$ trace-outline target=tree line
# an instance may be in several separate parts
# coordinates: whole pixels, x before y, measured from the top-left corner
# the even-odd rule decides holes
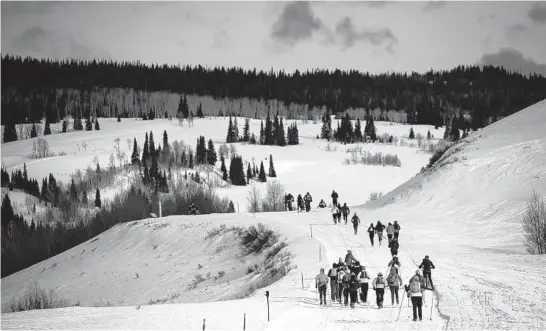
[[[387,73],[374,75],[353,70],[348,71],[319,69],[302,72],[287,73],[283,71],[262,71],[220,67],[208,68],[201,66],[147,65],[137,62],[61,60],[23,58],[9,54],[2,57],[2,123],[9,121],[23,123],[29,108],[38,119],[43,115],[55,117],[59,108],[65,109],[67,101],[57,95],[57,89],[70,88],[81,91],[83,95],[90,95],[89,91],[99,88],[132,88],[138,91],[170,91],[175,93],[228,98],[248,97],[260,100],[280,100],[286,104],[297,103],[315,107],[325,107],[334,114],[353,108],[392,110],[404,110],[407,114],[407,122],[411,124],[426,124],[443,126],[454,114],[467,113],[476,121],[477,127],[483,127],[490,122],[511,114],[541,100],[546,97],[546,78],[535,74],[528,76],[492,66],[459,66],[450,70],[438,71],[431,70],[425,73]],[[86,119],[89,114],[89,103],[82,96],[81,117]]]

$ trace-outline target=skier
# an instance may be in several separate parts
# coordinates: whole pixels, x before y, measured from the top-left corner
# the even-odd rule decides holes
[[[417,315],[419,316],[419,320],[422,321],[422,303],[423,305],[421,283],[416,279],[412,280],[414,281],[410,281],[410,285],[406,289],[407,293],[408,291],[408,296],[411,296],[411,300],[413,308],[413,321],[417,321]]]
[[[337,224],[337,215],[339,211],[337,207],[337,206],[334,205],[331,210],[333,218],[334,224]]]
[[[337,275],[337,291],[338,289],[337,296],[338,301],[340,304],[342,299],[343,293],[343,284],[342,282],[344,277],[346,273],[346,267],[344,266],[340,266]]]
[[[285,196],[285,210],[293,211],[292,210],[292,203],[294,202],[294,198],[289,192],[289,194]]]
[[[320,268],[320,272],[316,277],[316,288],[318,289],[320,298],[320,305],[325,304],[326,306],[326,295],[327,285],[329,280],[325,273],[324,272],[324,268]]]
[[[423,271],[423,275],[426,280],[427,276],[430,282],[431,290],[434,290],[434,287],[433,282],[431,278],[431,268],[434,269],[435,269],[435,267],[433,263],[429,260],[429,256],[427,254],[419,266],[420,270],[422,267]]]
[[[319,208],[323,208],[327,207],[327,206],[323,199],[320,200],[322,201],[320,201],[318,206]]]
[[[389,246],[391,253],[391,254],[393,257],[397,255],[398,254],[399,244],[398,240],[395,238],[393,238],[389,243],[388,247]]]
[[[338,293],[337,286],[337,270],[338,266],[335,262],[332,267],[328,272],[328,276],[330,279],[331,295],[331,299],[332,303],[336,301],[337,297],[337,291]]]
[[[351,274],[347,269],[347,267],[345,267],[345,273],[342,280],[343,294],[344,301],[344,305],[347,306],[349,303],[349,291],[350,283],[352,275]]]
[[[332,200],[332,204],[335,206],[337,206],[338,193],[333,190],[332,195],[331,193]]]
[[[189,208],[189,214],[191,215],[195,215],[199,214],[199,209],[193,204],[195,203],[192,203]]]
[[[379,242],[380,247],[382,242],[383,236],[383,231],[385,228],[385,227],[378,219],[378,221],[375,227],[375,230],[377,234]]]
[[[394,255],[392,260],[388,263],[388,267],[395,269],[398,272],[401,266],[400,262],[399,261],[397,256],[395,255]]]
[[[360,220],[356,213],[357,212],[355,212],[351,220],[352,221],[355,235],[357,235],[357,231]]]
[[[311,207],[312,198],[308,191],[304,197],[305,206],[306,212],[309,212]]]
[[[385,283],[386,283],[382,273],[380,271],[377,276],[372,282],[372,286],[373,288],[376,292],[376,302],[378,306],[379,309],[383,307],[383,299],[385,287]]]
[[[399,290],[400,286],[403,282],[400,276],[393,267],[390,272],[389,276],[387,278],[387,283],[388,283],[391,294],[391,303],[394,307],[394,300],[396,297],[396,303],[398,306],[399,302]]]
[[[394,221],[393,227],[394,229],[394,238],[397,238],[398,240],[400,229],[401,229],[399,223],[398,225],[397,221]]]
[[[354,262],[358,262],[354,256],[353,255],[351,250],[348,250],[346,255],[345,258],[345,264],[348,265]]]
[[[369,235],[370,241],[372,246],[374,246],[374,239],[375,229],[373,223],[371,223],[370,226],[367,231]]]
[[[368,281],[370,278],[364,266],[362,266],[362,268],[357,277],[359,281],[361,289],[360,298],[360,299],[363,303],[367,303],[368,285]]]
[[[359,284],[359,282],[355,274],[351,272],[351,279],[350,279],[348,288],[350,296],[350,306],[351,308],[355,308],[355,303],[357,303]]]
[[[348,220],[348,216],[350,212],[350,210],[346,203],[344,203],[344,204],[341,208],[341,213],[342,211],[344,221],[346,226]]]
[[[392,224],[392,223],[389,222],[387,227],[386,230],[389,243],[392,240],[394,232],[394,228]]]
[[[301,195],[302,194],[298,194],[297,201],[297,206],[298,212],[303,211],[304,208],[303,199]]]
[[[336,217],[337,215],[337,220],[340,225],[341,223],[341,216],[342,212],[341,210],[341,206],[338,202],[337,207],[338,211]]]

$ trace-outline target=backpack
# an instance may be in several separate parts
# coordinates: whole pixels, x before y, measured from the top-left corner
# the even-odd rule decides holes
[[[410,289],[411,293],[420,293],[421,291],[421,287],[419,282],[417,281],[413,281],[410,285]]]
[[[343,282],[345,283],[349,283],[351,280],[350,274],[349,273],[345,273],[345,275],[343,277]]]
[[[395,286],[397,282],[398,278],[397,274],[393,275],[392,274],[390,278],[389,279],[389,285],[391,286]]]
[[[376,284],[383,284],[384,286],[385,282],[385,279],[382,277],[377,277]]]
[[[335,269],[333,268],[331,269],[330,270],[328,274],[329,277],[337,277],[337,274]]]
[[[346,273],[344,271],[340,271],[338,274],[337,280],[339,284],[340,283],[341,283]]]
[[[394,226],[394,230],[400,230],[400,227],[398,223],[397,223],[392,226]]]

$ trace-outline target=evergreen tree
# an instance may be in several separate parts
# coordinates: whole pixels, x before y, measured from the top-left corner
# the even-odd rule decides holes
[[[248,142],[250,141],[250,129],[249,125],[250,120],[247,118],[246,117],[243,133],[243,141]]]
[[[87,205],[88,203],[88,197],[86,192],[84,189],[82,199],[82,204]]]
[[[92,131],[93,127],[92,122],[90,117],[87,117],[86,122],[86,128],[85,126],[86,131]]]
[[[13,208],[11,202],[11,201],[7,193],[6,193],[3,199],[1,207],[1,217],[2,235],[7,234],[10,227],[10,223],[12,222],[15,215],[14,214]],[[2,238],[2,242],[6,239]]]
[[[261,161],[260,168],[259,172],[258,179],[260,182],[265,182],[267,181],[264,167],[263,162],[264,161]]]
[[[131,157],[131,164],[136,165],[140,163],[140,158],[139,156],[137,143],[136,138],[134,138],[133,149]]]
[[[233,202],[230,199],[229,203],[227,213],[235,213],[235,210]]]
[[[286,146],[287,144],[284,128],[284,126],[282,116],[279,121],[278,134],[277,132],[278,140],[278,145],[281,146]]]
[[[292,133],[293,137],[292,139],[293,145],[298,145],[299,143],[299,134],[297,126],[297,125],[294,121],[293,126]]]
[[[412,127],[410,128],[409,139],[415,139],[415,135]]]
[[[274,116],[272,132],[272,140],[271,144],[276,146],[280,145],[280,127],[279,118],[278,114],[275,116]]]
[[[153,133],[154,132],[150,131],[149,138],[149,156],[151,157],[155,156],[157,151],[156,150],[154,140]]]
[[[249,143],[253,145],[257,144],[257,142],[256,137],[254,133],[252,133],[250,138]]]
[[[264,131],[264,145],[273,145],[273,131],[272,122],[270,117],[270,113],[268,113],[266,120]]]
[[[196,113],[197,117],[202,118],[204,118],[204,113],[203,115],[202,107],[201,103],[200,103],[197,108],[197,109]]]
[[[188,168],[193,169],[194,166],[193,153],[190,149],[189,154]]]
[[[232,143],[233,141],[233,125],[232,118],[230,115],[229,120],[228,129],[226,139],[226,143]]]
[[[228,176],[227,169],[225,163],[225,159],[223,155],[220,156],[221,162],[221,167],[220,169],[222,173],[222,180],[226,181],[228,180]]]
[[[197,140],[196,153],[196,158],[195,162],[197,165],[202,164],[207,164],[207,150],[204,136],[200,136]]]
[[[81,131],[83,130],[83,126],[81,118],[78,117],[74,119],[74,123],[73,128],[75,131]]]
[[[446,125],[443,138],[444,140],[448,140],[450,137],[451,129],[449,125]]]
[[[117,117],[117,122],[121,122],[121,118],[119,114]]]
[[[357,119],[354,130],[354,133],[355,141],[360,142],[362,141],[362,132],[361,123],[360,119]]]
[[[427,132],[427,140],[431,140],[431,134],[429,129]]]
[[[365,134],[367,138],[368,138],[374,142],[377,140],[377,136],[376,129],[374,122],[373,116],[372,115],[368,115],[368,116],[365,128]]]
[[[102,206],[102,204],[100,196],[100,191],[98,187],[96,190],[95,202],[94,203],[95,207],[101,208]]]
[[[177,117],[187,119],[189,116],[189,107],[187,101],[187,99],[185,95],[183,96],[181,95],[177,112]]]
[[[70,188],[70,196],[71,200],[75,202],[79,202],[78,192],[77,191],[74,180],[72,178]]]
[[[68,130],[68,122],[67,120],[63,120],[62,127],[62,133],[66,133]]]
[[[32,125],[31,132],[30,134],[31,138],[37,137],[37,130],[34,122]]]
[[[98,175],[99,174],[101,173],[101,169],[99,163],[98,164],[97,162],[95,171]]]
[[[460,130],[459,132],[460,124],[458,118],[453,118],[451,126],[450,134],[449,135],[449,139],[454,142],[460,139]]]
[[[250,180],[253,178],[251,169],[250,164],[250,162],[247,166],[247,170],[246,174],[247,178],[247,183],[250,183]]]
[[[238,142],[239,140],[239,134],[237,118],[238,117],[234,117],[234,119],[232,129],[232,142]]]
[[[14,123],[8,123],[5,128],[4,133],[4,138],[3,142],[5,143],[8,142],[17,141],[18,137],[17,136],[16,127]]]
[[[265,134],[263,121],[261,121],[260,135],[259,139],[260,145],[264,145],[265,143]]]
[[[171,148],[168,139],[167,131],[165,130],[164,129],[163,138],[163,148],[161,154],[161,162],[164,163],[168,163],[171,153]]]
[[[213,166],[216,164],[217,160],[217,155],[212,139],[209,139],[208,145],[207,156],[207,162],[208,164]]]
[[[270,159],[269,170],[269,177],[276,177],[276,172],[274,168],[273,158],[271,154],[270,153],[270,157],[269,161]]]
[[[151,160],[150,173],[150,177],[152,180],[156,180],[160,177],[158,177],[159,173],[158,158],[156,153],[154,153],[151,156]]]
[[[46,135],[50,135],[51,133],[50,123],[48,119],[47,118],[46,116],[45,125],[44,132],[44,136]]]
[[[332,137],[331,117],[329,110],[327,110],[322,119],[323,124],[321,130],[321,137],[322,139],[326,139],[329,141]]]
[[[95,122],[94,124],[95,128],[93,128],[97,131],[100,130],[100,126],[98,120],[98,118],[95,118]]]
[[[244,172],[244,167],[242,157],[238,156],[234,156],[231,160],[229,172],[230,179],[232,184],[238,186],[245,186],[246,182]]]
[[[184,149],[181,154],[181,163],[182,167],[186,167],[188,166],[188,162],[185,149]]]
[[[147,165],[150,153],[149,150],[149,146],[148,133],[145,133],[145,140],[143,148],[142,157],[142,164]]]

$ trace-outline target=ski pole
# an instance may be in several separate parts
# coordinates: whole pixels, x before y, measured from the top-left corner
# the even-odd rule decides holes
[[[398,317],[397,316],[397,321],[398,321],[400,316],[402,305],[403,307],[403,301],[405,296],[406,295],[402,296],[402,300],[400,305]]]
[[[432,314],[433,306],[434,296],[434,292],[432,292],[431,309],[430,316],[430,320],[432,320]]]

